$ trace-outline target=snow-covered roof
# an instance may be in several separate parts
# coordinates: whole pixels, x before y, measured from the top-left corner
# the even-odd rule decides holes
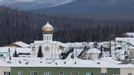
[[[89,49],[87,53],[101,53],[101,51],[96,48],[93,48]]]
[[[25,43],[21,41],[20,41],[13,43],[21,47],[29,47],[30,45]]]
[[[7,47],[0,47],[0,52],[8,52],[9,48]]]
[[[120,54],[124,54],[125,52],[125,50],[118,50],[117,48],[116,52]]]
[[[8,47],[0,47],[0,52],[9,52],[10,49],[10,51],[11,57],[14,53],[16,49],[17,53],[31,53],[32,49],[31,51],[31,48],[20,48]]]
[[[116,41],[124,41],[129,42],[130,41],[134,41],[134,38],[128,37],[118,37],[117,36]]]
[[[57,41],[43,41],[39,40],[41,41],[33,41],[35,42],[30,45],[37,44],[41,44],[47,42],[48,43],[52,43],[56,44],[60,46],[66,47],[70,47],[69,46],[68,44]]]
[[[85,60],[79,59],[75,58],[77,59],[73,59],[69,58],[71,59],[61,60],[48,60],[41,58],[43,59],[37,58],[13,58],[10,60],[4,59],[0,59],[0,66],[3,67],[3,66],[5,67],[9,66],[7,67],[11,66],[9,67],[77,67],[75,68],[80,67],[84,68],[83,67],[87,68],[91,67],[89,68],[134,68],[134,65],[132,64],[121,64],[121,62],[117,61],[113,60],[115,59],[109,58],[103,58],[99,60],[100,59],[92,60]]]
[[[128,32],[125,34],[129,36],[132,37],[130,36],[134,37],[134,32]]]
[[[122,47],[122,45],[121,44],[117,44],[116,47]]]
[[[43,43],[43,41],[34,41],[34,43]]]
[[[134,47],[130,47],[127,49],[134,49]]]
[[[46,40],[48,41],[44,40],[46,41],[41,40],[37,41],[34,41],[35,45],[37,42],[37,44],[41,43],[39,44],[47,42],[56,43],[61,43],[58,41],[52,41]]]

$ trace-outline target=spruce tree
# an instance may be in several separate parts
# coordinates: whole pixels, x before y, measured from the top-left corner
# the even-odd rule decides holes
[[[103,55],[103,47],[102,44],[100,48],[101,52],[99,57],[100,59]]]
[[[37,58],[38,57],[41,57],[39,58],[43,57],[43,55],[42,50],[40,45],[39,49]]]
[[[15,53],[14,51],[13,57],[18,57],[17,51],[15,49]]]

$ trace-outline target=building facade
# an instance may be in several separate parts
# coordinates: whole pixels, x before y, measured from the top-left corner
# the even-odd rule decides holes
[[[10,75],[11,69],[10,67],[0,67],[0,75]]]
[[[93,67],[86,68],[82,67],[84,68],[76,67],[78,68],[74,67],[12,67],[11,71],[11,75],[19,75],[21,74],[18,74],[21,72],[22,74],[21,75],[129,75],[128,73],[130,73],[128,72],[132,73],[132,75],[134,74],[133,71],[134,71],[133,69],[129,71],[127,70],[129,70],[128,68],[125,72],[124,70],[126,69],[112,68],[91,68]]]

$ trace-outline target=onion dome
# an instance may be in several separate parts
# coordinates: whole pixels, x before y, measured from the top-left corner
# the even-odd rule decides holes
[[[47,22],[47,24],[43,26],[42,30],[43,34],[53,34],[54,30],[53,26],[49,24],[51,23]]]

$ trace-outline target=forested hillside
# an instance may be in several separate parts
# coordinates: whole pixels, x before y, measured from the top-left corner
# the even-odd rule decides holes
[[[41,26],[42,27],[48,21],[55,27],[54,40],[56,40],[64,42],[72,42],[91,41],[102,41],[111,39],[116,36],[121,36],[121,34],[126,32],[130,32],[134,31],[134,21],[126,20],[118,20],[102,19],[102,20],[94,18],[81,18],[61,16],[50,16],[37,14],[33,14],[15,10],[4,7],[0,7],[0,45],[4,45],[15,41],[23,41],[29,43],[34,41],[35,40],[41,40],[42,38]]]

